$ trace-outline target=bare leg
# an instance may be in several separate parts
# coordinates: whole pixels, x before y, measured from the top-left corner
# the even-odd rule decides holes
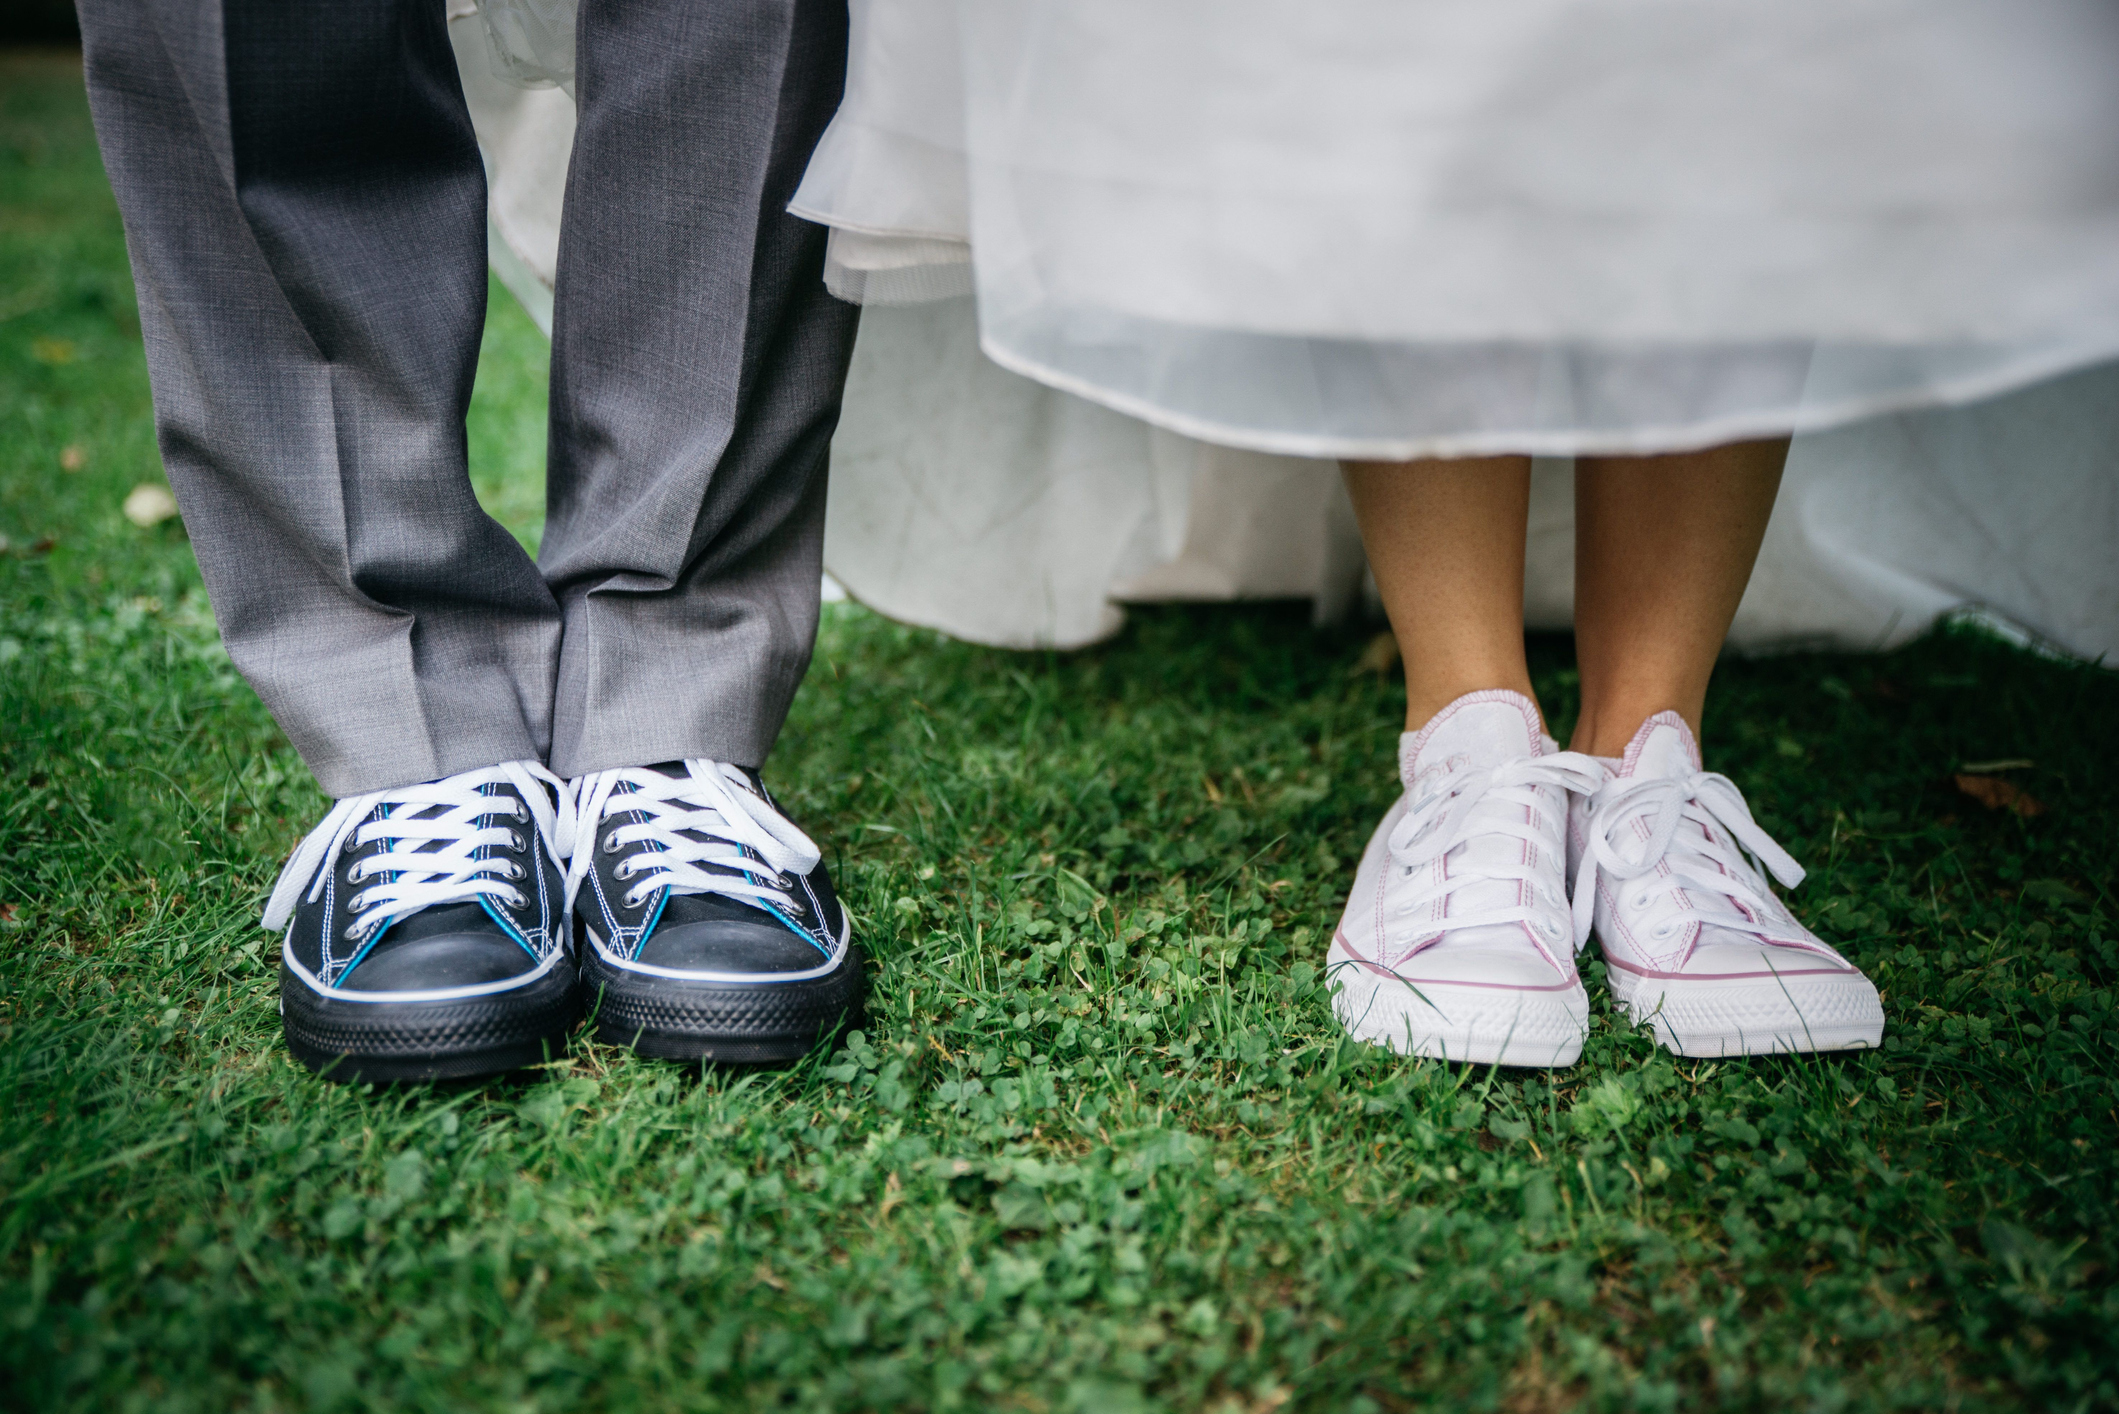
[[[1578,459],[1576,475],[1577,546],[1575,624],[1583,703],[1570,746],[1593,754],[1618,755],[1647,716],[1675,709],[1698,735],[1708,679],[1750,576],[1777,493],[1789,443],[1784,437],[1667,456]]]
[[[1418,730],[1441,708],[1469,691],[1501,688],[1533,697],[1524,651],[1523,608],[1525,542],[1529,494],[1529,458],[1519,456],[1404,462],[1347,462],[1344,471],[1370,562],[1404,660],[1407,689],[1407,730]]]

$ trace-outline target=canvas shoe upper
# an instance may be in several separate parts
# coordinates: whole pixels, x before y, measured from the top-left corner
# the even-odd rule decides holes
[[[1482,691],[1462,696],[1400,742],[1402,793],[1371,837],[1327,959],[1336,1013],[1352,1035],[1408,1053],[1466,1062],[1537,1066],[1569,1065],[1578,1057],[1587,1021],[1587,999],[1576,971],[1565,875],[1568,793],[1593,787],[1600,774],[1590,758],[1559,751],[1544,734],[1534,702],[1512,691]]]
[[[1597,934],[1614,996],[1636,1022],[1648,1022],[1664,1046],[1684,1055],[1728,1055],[1878,1046],[1884,1020],[1877,990],[1859,970],[1799,923],[1772,890],[1746,850],[1790,888],[1805,877],[1802,868],[1754,821],[1740,791],[1726,777],[1704,771],[1697,743],[1681,716],[1667,711],[1646,720],[1620,760],[1601,764],[1604,779],[1594,792],[1577,798],[1570,815],[1569,836],[1577,937]]]
[[[861,959],[817,846],[779,810],[755,772],[726,763],[694,760],[600,772],[574,782],[581,843],[567,875],[583,942],[585,991],[603,1039],[671,1058],[763,1061],[799,1057],[827,1028],[847,1020],[860,995]]]
[[[513,762],[340,801],[299,845],[280,876],[261,922],[282,935],[282,1017],[290,1049],[305,1064],[345,1080],[435,1079],[491,1073],[538,1061],[557,1050],[573,1017],[575,977],[560,864],[571,847],[572,817],[563,784],[534,762]]]

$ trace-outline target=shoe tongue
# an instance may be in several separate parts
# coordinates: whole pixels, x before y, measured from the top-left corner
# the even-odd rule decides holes
[[[672,893],[667,900],[659,921],[662,926],[712,921],[753,923],[770,920],[770,916],[760,905],[744,900],[716,894],[698,893]]]
[[[689,889],[672,889],[663,916],[664,922],[683,923],[735,918],[755,921],[761,906],[744,901]],[[685,760],[652,764],[644,769],[678,780],[689,780],[692,774]],[[741,787],[759,799],[764,800],[759,774],[747,768],[739,768],[743,778]],[[709,873],[739,878],[745,877],[744,871],[731,862],[699,865]],[[698,829],[678,832],[686,838],[704,844],[712,841]],[[713,761],[701,760],[703,770],[724,780]],[[760,873],[770,872],[760,863]]]
[[[421,939],[452,934],[489,933],[496,930],[485,909],[477,901],[431,906],[399,919],[391,925],[389,936],[398,941]]]
[[[1619,777],[1649,779],[1688,775],[1703,768],[1697,743],[1690,729],[1676,712],[1664,711],[1648,718],[1634,736],[1617,770]]]
[[[1700,752],[1691,730],[1677,713],[1668,711],[1649,717],[1635,735],[1616,771],[1621,778],[1652,779],[1685,776],[1703,768]],[[1703,886],[1688,886],[1687,894],[1703,927],[1699,945],[1756,944],[1765,936],[1744,915],[1732,897]]]
[[[1454,772],[1482,769],[1544,754],[1543,733],[1535,704],[1520,694],[1503,690],[1470,694],[1446,706],[1419,732],[1401,737],[1401,774],[1409,789],[1419,776],[1439,768]],[[1476,835],[1449,853],[1450,876],[1469,880],[1451,894],[1450,911],[1459,917],[1518,905],[1522,898],[1522,884],[1506,877],[1469,883],[1486,869],[1521,865],[1524,842],[1507,835]],[[1453,930],[1442,920],[1438,921],[1447,934],[1439,946],[1538,952],[1522,925],[1514,923]],[[1492,806],[1519,816],[1521,807]]]
[[[1455,769],[1478,769],[1543,754],[1542,731],[1536,705],[1520,694],[1503,690],[1468,694],[1443,709],[1420,731],[1401,736],[1401,777],[1409,789],[1418,776],[1438,766],[1456,761]]]

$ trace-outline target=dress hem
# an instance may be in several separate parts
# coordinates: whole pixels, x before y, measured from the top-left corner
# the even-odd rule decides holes
[[[1384,460],[1442,459],[1513,454],[1554,457],[1590,455],[1653,455],[1693,451],[1734,442],[1823,431],[1875,417],[1979,402],[2119,358],[2119,336],[2101,346],[2080,346],[1900,392],[1841,398],[1799,408],[1728,415],[1699,422],[1607,430],[1461,432],[1389,438],[1369,438],[1239,427],[1172,409],[1139,396],[1117,391],[1010,349],[981,331],[980,348],[991,361],[1011,372],[1197,441],[1273,454],[1325,460]]]

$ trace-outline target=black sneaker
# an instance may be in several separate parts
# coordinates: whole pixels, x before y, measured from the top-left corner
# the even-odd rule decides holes
[[[417,1081],[496,1074],[557,1056],[578,1010],[576,967],[567,931],[562,863],[571,845],[571,812],[563,783],[536,763],[516,762],[341,801],[294,851],[262,919],[268,930],[284,927],[280,1005],[288,1049],[303,1064],[337,1081]]]
[[[692,759],[654,767],[614,769],[575,780],[579,831],[568,877],[581,944],[583,998],[596,1017],[598,1039],[666,1059],[779,1062],[803,1056],[827,1030],[851,1023],[862,994],[862,960],[814,843],[779,812],[755,772],[722,763]]]

